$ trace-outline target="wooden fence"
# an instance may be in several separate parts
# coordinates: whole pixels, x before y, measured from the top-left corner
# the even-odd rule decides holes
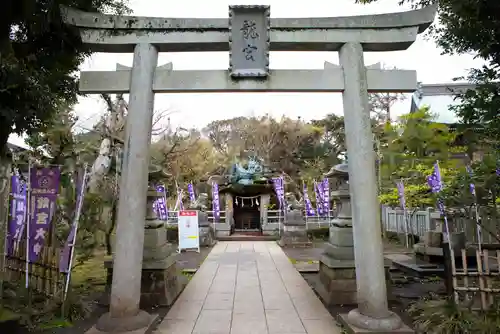
[[[59,267],[60,249],[52,247],[43,247],[37,261],[28,265],[28,283],[30,288],[39,293],[51,299],[62,300],[64,293],[64,287],[66,280],[66,274],[59,271]],[[26,281],[26,246],[24,240],[11,256],[6,256],[5,273],[5,277],[6,281],[16,285],[24,286]]]
[[[500,301],[500,251],[493,251],[483,250],[482,254],[476,249],[475,263],[471,266],[470,259],[470,254],[468,258],[466,249],[461,251],[461,265],[457,265],[455,255],[452,250],[451,262],[452,270],[452,282],[455,302],[458,304],[468,304],[474,309],[488,310],[496,302]]]

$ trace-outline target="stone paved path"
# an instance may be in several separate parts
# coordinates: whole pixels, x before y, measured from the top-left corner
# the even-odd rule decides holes
[[[290,262],[279,246],[274,242],[260,242],[245,241],[241,242],[219,242],[214,248],[160,325],[154,333],[159,334],[285,334],[297,333],[320,334],[340,334],[341,330],[324,306]]]

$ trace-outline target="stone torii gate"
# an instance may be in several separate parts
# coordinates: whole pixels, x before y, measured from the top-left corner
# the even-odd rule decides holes
[[[388,309],[375,170],[375,159],[368,104],[368,92],[413,92],[417,87],[415,71],[388,70],[365,68],[363,51],[394,51],[407,49],[434,20],[436,6],[400,13],[348,17],[302,18],[288,18],[270,19],[270,6],[229,6],[229,18],[213,19],[157,18],[103,15],[63,9],[65,22],[80,29],[83,42],[94,52],[134,53],[132,69],[122,68],[109,72],[82,72],[80,89],[82,93],[130,93],[126,130],[125,149],[121,181],[110,312],[101,318],[97,325],[98,329],[109,332],[120,329],[134,329],[147,326],[151,318],[139,309],[141,270],[144,232],[143,221],[145,216],[154,93],[210,92],[343,92],[346,137],[349,159],[349,169],[357,284],[358,308],[349,312],[348,321],[355,326],[384,333],[402,327],[402,320]],[[174,71],[171,66],[157,67],[158,52],[206,52],[211,51],[230,51],[229,70],[189,71]],[[269,70],[269,51],[334,51],[340,53],[340,66],[326,63],[324,70]]]

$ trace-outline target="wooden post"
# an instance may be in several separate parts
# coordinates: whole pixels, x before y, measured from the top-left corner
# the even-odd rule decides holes
[[[453,274],[452,259],[452,255],[450,251],[450,247],[448,243],[449,241],[443,239],[441,246],[443,254],[444,260],[444,281],[447,295],[449,298],[453,298],[454,294],[453,285]]]

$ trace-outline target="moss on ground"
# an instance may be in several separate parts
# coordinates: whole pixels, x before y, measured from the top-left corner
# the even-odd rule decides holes
[[[17,320],[21,317],[16,313],[11,311],[5,308],[0,308],[0,323],[14,320]]]
[[[104,262],[111,257],[105,255],[105,252],[101,251],[97,251],[95,256],[84,263],[75,267],[72,273],[71,285],[73,289],[81,290],[85,290],[91,293],[94,292],[101,292],[104,290],[106,282],[106,270],[104,266]]]

